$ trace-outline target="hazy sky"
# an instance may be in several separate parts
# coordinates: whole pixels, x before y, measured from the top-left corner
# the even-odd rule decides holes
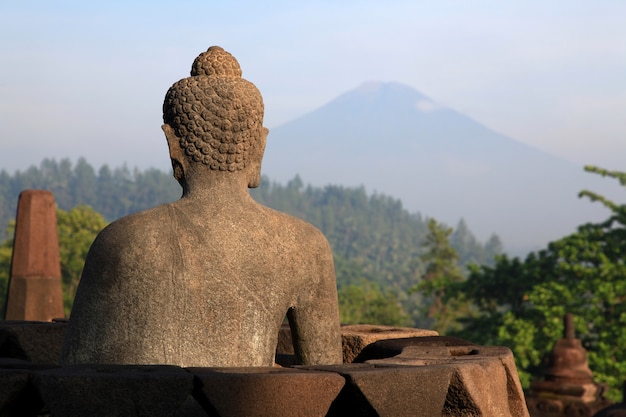
[[[231,1],[225,2],[192,1],[23,1],[0,1],[0,168],[10,172],[38,163],[45,157],[86,157],[91,164],[169,167],[166,145],[160,128],[162,98],[171,84],[188,75],[193,58],[212,45],[220,45],[235,55],[243,69],[244,77],[258,85],[266,104],[266,125],[271,128],[322,105],[367,80],[394,81],[407,84],[442,104],[472,117],[499,132],[578,163],[591,163],[614,169],[626,169],[626,4],[623,0],[483,1],[477,0],[387,1]]]

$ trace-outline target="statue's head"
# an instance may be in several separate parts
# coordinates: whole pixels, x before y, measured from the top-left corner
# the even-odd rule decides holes
[[[196,58],[192,66],[191,76],[175,83],[167,92],[163,106],[164,129],[169,145],[175,176],[181,183],[188,174],[184,168],[202,164],[205,169],[225,174],[244,171],[250,176],[249,187],[257,187],[260,180],[260,167],[264,149],[267,130],[262,125],[264,109],[261,94],[253,84],[242,78],[242,72],[236,59],[229,53],[214,45]]]

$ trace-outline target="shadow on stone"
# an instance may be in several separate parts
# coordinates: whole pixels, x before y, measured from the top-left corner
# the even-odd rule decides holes
[[[404,349],[409,346],[471,346],[475,344],[466,340],[454,337],[440,336],[425,336],[417,337],[405,338],[382,340],[371,343],[363,348],[353,361],[355,363],[361,363],[368,360],[389,358],[401,354]]]
[[[44,402],[49,408],[52,415],[66,417],[129,416],[172,417],[188,399],[193,389],[193,375],[178,367],[163,365],[126,366],[106,365],[76,365],[34,373],[32,379]]]
[[[5,358],[9,358],[20,359],[35,363],[58,364],[60,356],[62,343],[65,333],[66,327],[66,323],[22,321],[0,321],[0,357]]]

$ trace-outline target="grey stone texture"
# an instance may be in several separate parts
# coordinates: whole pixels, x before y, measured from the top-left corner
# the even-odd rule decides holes
[[[511,350],[501,347],[482,347],[471,344],[463,345],[461,340],[442,337],[426,337],[426,341],[416,343],[417,338],[385,340],[376,343],[395,343],[388,351],[399,349],[399,354],[383,359],[368,360],[364,363],[335,366],[300,366],[301,369],[322,370],[339,373],[346,378],[346,385],[329,411],[327,417],[352,416],[392,416],[396,417],[423,416],[443,416],[447,417],[476,416],[529,417],[528,411]]]
[[[182,407],[193,389],[194,376],[179,367],[163,365],[124,366],[108,365],[77,365],[42,371],[33,374],[31,378],[41,397],[53,416],[81,417],[86,416],[172,416]]]
[[[62,344],[66,329],[66,324],[54,322],[12,321],[0,321],[0,358],[10,358],[24,360],[32,363],[47,364],[57,364],[60,356]]]
[[[463,346],[413,345],[409,344],[400,354],[389,358],[366,361],[379,367],[392,366],[415,366],[416,372],[434,367],[444,367],[452,371],[448,386],[442,415],[447,416],[469,415],[476,416],[498,416],[525,417],[529,416],[523,391],[518,377],[513,355],[508,348],[500,347]]]
[[[437,332],[433,330],[390,326],[361,324],[357,325],[348,325],[342,326],[342,343],[344,358],[344,363],[350,363],[356,360],[360,353],[368,346],[378,341],[391,339],[420,338],[430,336],[438,336]]]
[[[343,363],[350,363],[356,360],[364,349],[378,341],[390,339],[416,338],[420,339],[430,336],[438,336],[437,332],[432,330],[381,325],[357,324],[355,325],[342,325],[341,328],[343,359]],[[278,337],[277,354],[277,363],[284,366],[294,365],[295,361],[292,357],[294,352],[290,326],[283,324],[280,329]]]
[[[432,336],[379,340],[365,347],[358,356],[364,363],[321,365],[299,365],[291,368],[269,367],[247,367],[223,368],[129,365],[77,365],[60,368],[55,363],[39,364],[22,359],[0,358],[0,416],[78,416],[143,415],[185,417],[288,416],[364,417],[371,416],[444,416],[448,417],[487,416],[504,416],[527,417],[528,413],[510,351],[504,348],[478,346],[456,338]],[[24,323],[24,325],[42,326],[50,323]],[[44,338],[45,333],[35,333]]]
[[[5,416],[16,415],[14,416],[23,415],[34,414],[44,405],[37,399],[28,398],[29,396],[27,392],[29,381],[29,375],[28,371],[20,369],[4,369],[0,368],[0,415]],[[30,410],[26,410],[27,404],[37,402],[39,403]]]
[[[56,215],[56,206],[53,194],[49,191],[39,190],[25,190],[19,195],[14,237],[13,250],[5,313],[5,320],[23,320],[46,321],[64,317],[59,248]]]
[[[0,358],[0,416],[18,416],[22,417],[37,416],[46,416],[47,409],[32,381],[33,376],[38,372],[56,368],[55,364],[48,364],[34,363],[19,359],[6,358],[3,354]]]
[[[183,190],[182,199],[114,221],[99,234],[89,251],[71,315],[62,357],[63,363],[158,364],[204,367],[271,366],[274,362],[279,329],[286,315],[290,323],[297,362],[306,364],[341,363],[342,357],[336,287],[332,254],[326,238],[310,224],[258,204],[249,195],[248,188],[259,186],[261,163],[268,131],[262,126],[263,106],[261,95],[253,84],[241,78],[241,69],[233,56],[218,47],[212,47],[195,60],[190,77],[178,81],[167,92],[163,108],[165,134],[175,175]]]

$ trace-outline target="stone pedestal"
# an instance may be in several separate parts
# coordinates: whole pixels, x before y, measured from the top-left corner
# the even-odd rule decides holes
[[[40,416],[51,415],[68,417],[126,415],[158,417],[230,417],[253,416],[348,417],[403,417],[426,416],[459,417],[477,416],[528,417],[512,354],[508,348],[478,346],[460,339],[437,336],[416,336],[394,339],[384,337],[365,346],[357,355],[359,363],[312,366],[241,368],[184,368],[168,365],[82,365],[58,367],[55,354],[41,356],[34,345],[57,341],[57,347],[49,345],[47,350],[58,353],[66,323],[11,322],[0,327],[0,415]],[[385,327],[365,326],[363,340],[371,333],[397,332]],[[411,334],[407,328],[398,333]],[[357,330],[344,333],[345,338]]]

